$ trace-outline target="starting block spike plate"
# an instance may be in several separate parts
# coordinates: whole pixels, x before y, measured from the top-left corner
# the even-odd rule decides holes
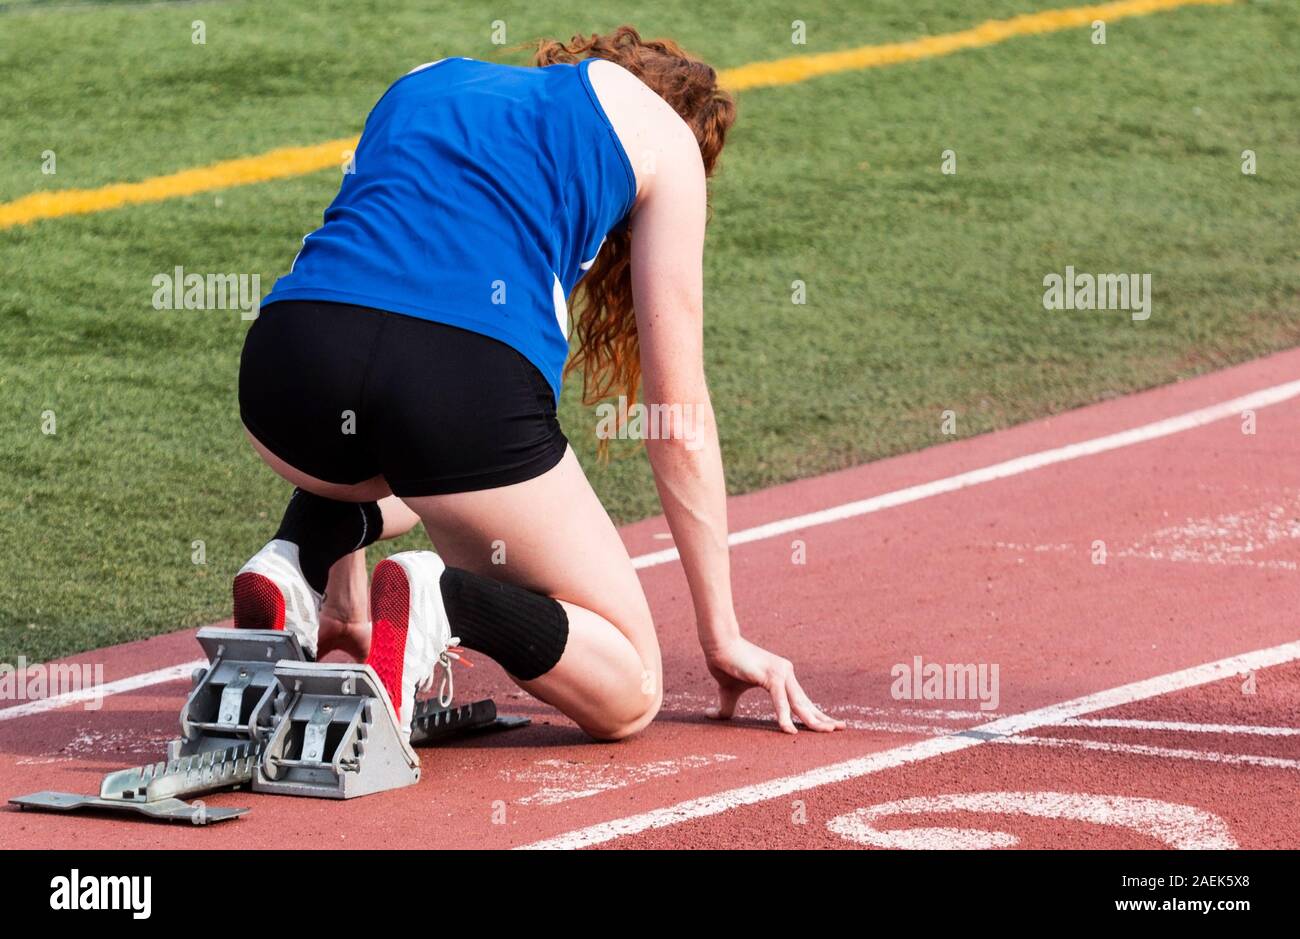
[[[169,798],[148,802],[132,801],[50,791],[45,791],[9,799],[10,803],[25,809],[68,812],[87,811],[127,812],[158,820],[204,825],[239,817],[248,812],[247,808],[220,808],[188,803],[176,798]]]
[[[220,808],[188,803],[179,798],[252,783],[260,753],[260,743],[246,741],[219,751],[211,751],[112,772],[103,777],[99,796],[46,791],[13,798],[10,802],[23,808],[44,811],[126,811],[158,820],[203,825],[241,816],[247,812],[247,808]]]
[[[530,722],[527,717],[509,717],[497,715],[495,703],[489,698],[458,706],[442,708],[435,697],[416,704],[413,716],[410,742],[412,746],[423,746],[466,733],[510,729],[525,726]]]
[[[147,803],[251,784],[261,752],[261,745],[255,741],[245,741],[223,749],[204,752],[167,761],[116,771],[105,776],[101,785],[100,798],[107,800]]]
[[[415,784],[420,778],[419,758],[399,733],[395,711],[376,673],[370,666],[338,663],[302,663],[283,661],[273,671],[281,691],[275,697],[274,728],[267,739],[253,782],[254,791],[313,797],[345,799]]]
[[[272,630],[243,630],[209,627],[199,630],[197,637],[209,660],[209,667],[196,673],[194,685],[180,714],[181,737],[168,744],[168,759],[227,748],[236,743],[264,738],[270,731],[274,697],[279,687],[274,677],[275,666],[282,660],[302,662],[305,658],[297,637],[290,633]]]

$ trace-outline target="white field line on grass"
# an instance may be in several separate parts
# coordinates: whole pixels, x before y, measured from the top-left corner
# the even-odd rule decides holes
[[[867,514],[1035,470],[1040,468],[1145,442],[1199,427],[1253,409],[1262,408],[1300,396],[1300,379],[1267,388],[1223,402],[1124,431],[1028,455],[948,477],[815,512],[795,516],[732,533],[727,542],[735,546]],[[108,684],[95,691],[101,697],[175,679],[178,668],[188,673],[195,663],[161,669]],[[77,692],[52,697],[25,705],[0,710],[0,720],[12,719],[94,699],[98,695]],[[637,570],[671,563],[679,557],[676,547],[638,556],[631,561]]]
[[[975,747],[992,740],[1051,725],[1065,720],[1210,683],[1256,669],[1267,668],[1300,659],[1300,641],[1230,657],[996,720],[948,737],[933,738],[800,773],[718,793],[583,828],[519,847],[523,849],[573,849],[589,847],[651,830],[716,815],[746,806],[823,786],[838,783]]]

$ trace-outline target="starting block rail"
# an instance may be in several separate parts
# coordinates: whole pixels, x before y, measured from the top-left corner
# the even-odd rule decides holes
[[[78,811],[131,813],[155,820],[188,823],[199,826],[240,817],[248,812],[247,808],[211,807],[174,798],[170,798],[149,802],[103,799],[98,797],[49,791],[9,799],[10,803],[25,809],[66,812]]]
[[[48,811],[112,811],[133,813],[154,819],[200,825],[242,816],[247,808],[214,808],[186,802],[184,798],[248,785],[254,792],[324,798],[346,799],[416,784],[420,777],[420,759],[413,749],[468,733],[515,728],[528,724],[528,718],[499,716],[491,699],[445,708],[432,700],[417,703],[409,743],[402,739],[393,705],[374,670],[365,665],[307,662],[295,636],[276,631],[207,628],[197,636],[210,664],[194,672],[192,689],[180,713],[181,736],[167,743],[167,760],[107,773],[97,796],[46,791],[9,799],[21,808]]]

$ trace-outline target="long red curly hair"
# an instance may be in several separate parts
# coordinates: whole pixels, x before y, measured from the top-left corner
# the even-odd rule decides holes
[[[552,39],[538,40],[533,62],[536,66],[577,62],[588,57],[609,60],[630,71],[668,103],[692,129],[700,148],[706,175],[712,175],[737,112],[732,96],[719,86],[716,71],[668,39],[644,40],[633,27],[624,25],[605,35],[575,36],[567,43]],[[611,395],[626,394],[630,406],[636,399],[641,373],[630,273],[631,233],[626,229],[609,235],[594,264],[575,288],[572,306],[578,347],[565,368],[565,375],[580,369],[583,374],[583,403],[589,406]],[[603,455],[607,441],[601,440],[600,449]]]

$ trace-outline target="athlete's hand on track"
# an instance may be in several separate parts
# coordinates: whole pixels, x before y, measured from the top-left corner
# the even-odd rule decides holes
[[[828,717],[806,695],[796,679],[792,663],[742,638],[737,638],[723,648],[705,654],[709,670],[719,685],[719,706],[706,712],[710,718],[726,720],[733,716],[739,699],[744,692],[756,687],[764,688],[771,697],[781,729],[790,734],[797,733],[793,718],[798,718],[805,726],[814,731],[827,732],[846,728],[846,722]]]

